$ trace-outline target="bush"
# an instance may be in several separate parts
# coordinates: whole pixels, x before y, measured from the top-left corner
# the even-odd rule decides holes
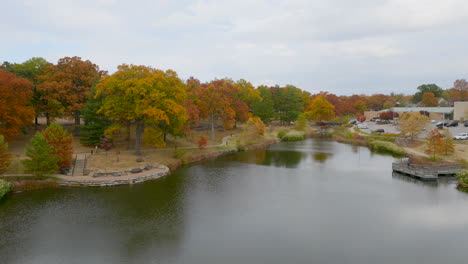
[[[370,145],[370,149],[374,151],[378,151],[385,152],[400,156],[404,155],[405,153],[404,149],[391,142],[385,141],[377,141],[379,140],[371,142],[370,141],[369,147]]]
[[[280,131],[281,132],[278,132],[277,136],[280,140],[281,139],[288,133],[285,131]]]
[[[11,191],[12,187],[11,183],[8,182],[0,179],[0,200],[8,193]]]
[[[455,175],[460,185],[462,185],[464,187],[468,187],[468,170],[463,170]]]
[[[283,142],[284,141],[300,141],[305,139],[305,134],[306,133],[297,131],[293,131],[288,133],[281,138]]]
[[[185,149],[178,149],[174,150],[174,157],[178,159],[182,158],[187,152],[187,150]]]

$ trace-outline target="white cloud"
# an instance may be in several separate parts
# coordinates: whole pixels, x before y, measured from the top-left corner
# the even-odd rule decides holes
[[[6,0],[2,9],[9,10],[0,22],[0,33],[4,36],[10,36],[7,41],[0,42],[0,60],[20,61],[33,56],[43,56],[50,60],[55,60],[62,56],[78,55],[96,62],[104,69],[113,71],[119,63],[145,64],[161,68],[172,68],[185,78],[192,75],[206,81],[216,77],[245,78],[254,83],[283,84],[291,83],[313,91],[328,89],[335,93],[348,94],[358,91],[381,92],[399,91],[414,92],[418,82],[438,83],[445,88],[468,71],[468,55],[465,51],[468,40],[464,33],[468,18],[468,3],[460,0],[437,1],[433,0],[352,0],[291,0],[287,1],[267,0],[256,1],[200,0],[193,1],[145,0],[126,1],[120,0],[85,0],[81,1],[63,0]]]

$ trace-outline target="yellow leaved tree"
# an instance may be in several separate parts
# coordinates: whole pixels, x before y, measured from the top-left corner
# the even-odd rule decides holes
[[[111,119],[115,123],[107,131],[108,135],[128,124],[134,125],[136,134],[135,143],[136,154],[141,156],[141,144],[144,135],[145,142],[160,147],[165,146],[165,136],[167,133],[176,135],[182,133],[183,129],[188,118],[184,105],[183,105],[186,98],[186,87],[174,71],[170,70],[164,71],[145,66],[129,65],[125,64],[118,66],[118,71],[111,75],[104,77],[96,87],[97,91],[96,96],[103,96],[103,105],[99,111]]]
[[[429,120],[430,119],[426,116],[417,112],[405,112],[400,116],[398,129],[403,135],[404,136],[409,136],[412,140],[418,134],[425,129],[428,124]]]

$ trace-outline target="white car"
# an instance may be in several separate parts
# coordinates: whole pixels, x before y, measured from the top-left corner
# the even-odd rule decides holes
[[[453,137],[453,139],[458,140],[468,140],[468,133],[461,133]]]
[[[360,129],[368,129],[368,126],[366,124],[362,123],[360,124],[359,124],[356,126]]]

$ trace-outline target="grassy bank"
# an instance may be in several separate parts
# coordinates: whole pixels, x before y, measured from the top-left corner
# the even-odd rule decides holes
[[[54,188],[58,187],[57,178],[44,176],[40,177],[41,176],[0,176],[0,181],[9,182],[12,192],[21,192],[25,191],[41,189],[50,188]]]
[[[377,140],[369,143],[369,147],[372,151],[388,153],[397,156],[402,156],[405,154],[405,150],[402,148],[391,142],[387,141],[381,141]]]

